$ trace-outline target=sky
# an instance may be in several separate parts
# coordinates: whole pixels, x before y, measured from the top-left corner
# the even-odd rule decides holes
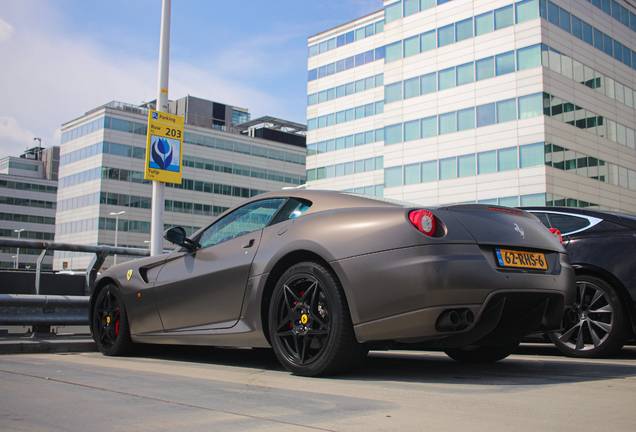
[[[113,100],[134,104],[156,99],[157,95],[161,0],[0,0],[0,157],[21,155],[25,149],[38,145],[33,138],[41,138],[43,147],[60,146],[61,125]],[[248,109],[253,118],[267,115],[301,123],[306,123],[307,67],[307,38],[318,33],[381,9],[383,0],[172,0],[169,98],[173,100],[189,95]]]

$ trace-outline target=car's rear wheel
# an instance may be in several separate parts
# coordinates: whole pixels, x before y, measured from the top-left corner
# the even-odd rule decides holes
[[[503,359],[512,354],[519,345],[519,342],[497,346],[476,346],[470,345],[465,347],[459,348],[446,349],[445,352],[451,358],[459,362],[466,363],[492,363]]]
[[[360,343],[356,340],[345,296],[339,281],[332,271],[316,263],[310,262],[303,262],[290,267],[280,278],[273,292],[269,312],[269,331],[274,352],[283,366],[293,374],[307,376],[323,376],[341,373],[357,365],[368,354],[368,345]]]
[[[104,355],[113,356],[124,355],[128,354],[132,351],[133,343],[130,334],[128,319],[122,295],[117,286],[110,284],[103,288],[97,297],[93,314],[93,336],[98,348]]]
[[[577,287],[577,295],[574,307],[566,312],[566,326],[563,332],[557,332],[549,335],[552,342],[567,356],[585,358],[595,358],[607,356],[615,353],[623,347],[630,335],[630,324],[627,310],[615,290],[603,280],[595,277],[582,275],[576,277]]]

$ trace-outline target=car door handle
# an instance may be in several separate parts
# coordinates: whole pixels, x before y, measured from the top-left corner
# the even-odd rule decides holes
[[[255,241],[254,239],[250,239],[249,242],[243,245],[243,248],[249,248],[253,246]]]

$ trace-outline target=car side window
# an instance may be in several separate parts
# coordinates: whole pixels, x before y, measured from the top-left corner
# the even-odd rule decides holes
[[[566,235],[575,231],[577,231],[585,228],[591,224],[589,219],[580,217],[568,215],[556,214],[547,214],[551,227],[559,229],[562,235]]]
[[[312,202],[302,199],[290,198],[276,215],[274,219],[271,223],[273,225],[283,221],[295,218],[301,215],[311,206]]]
[[[199,242],[202,248],[206,248],[249,233],[264,228],[287,199],[281,198],[279,199],[272,199],[253,202],[242,207],[229,214],[206,229],[201,236]]]

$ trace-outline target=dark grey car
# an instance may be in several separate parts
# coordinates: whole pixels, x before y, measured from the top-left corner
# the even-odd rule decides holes
[[[550,334],[550,338],[560,350],[568,356],[593,358],[610,356],[619,351],[629,339],[636,335],[636,216],[606,211],[560,207],[530,207],[526,210],[536,215],[547,228],[557,228],[562,236],[563,244],[569,254],[572,266],[575,270],[577,283],[577,297],[573,308],[567,311],[564,331]]]
[[[414,205],[341,192],[294,190],[258,195],[223,214],[187,239],[182,228],[167,229],[165,237],[180,247],[170,254],[136,260],[109,269],[96,280],[91,299],[91,331],[101,351],[108,356],[130,353],[134,343],[186,344],[240,347],[272,347],[282,364],[294,374],[313,376],[340,373],[357,364],[371,348],[428,347],[443,348],[448,355],[459,361],[485,362],[503,359],[515,349],[521,339],[531,333],[561,330],[564,310],[571,307],[575,299],[574,274],[564,249],[533,215],[511,208],[481,205],[460,205],[424,209]]]

